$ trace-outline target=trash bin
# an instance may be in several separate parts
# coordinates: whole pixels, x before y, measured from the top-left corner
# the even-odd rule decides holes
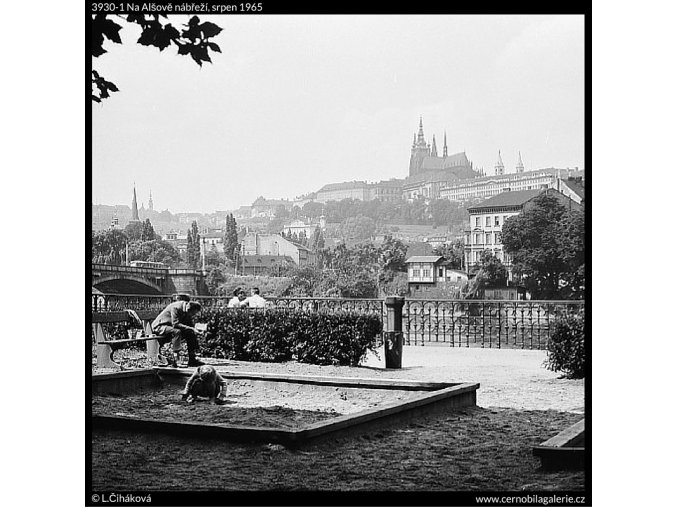
[[[385,360],[385,368],[396,368],[398,369],[402,367],[403,335],[402,331],[386,331],[384,334]]]

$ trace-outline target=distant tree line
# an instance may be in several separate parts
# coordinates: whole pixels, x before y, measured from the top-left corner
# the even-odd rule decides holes
[[[387,223],[398,223],[410,225],[424,225],[447,226],[460,229],[464,226],[467,220],[467,212],[464,203],[455,202],[445,199],[438,199],[428,200],[421,198],[411,201],[403,200],[392,202],[388,202],[377,200],[365,201],[354,199],[345,199],[338,201],[330,201],[326,203],[308,202],[302,207],[294,206],[290,212],[281,205],[276,211],[276,218],[285,219],[301,219],[318,220],[322,215],[329,223],[345,223],[350,219],[359,219],[368,218],[376,225]]]
[[[92,231],[92,244],[91,261],[97,263],[119,265],[137,260],[156,262],[160,262],[169,266],[178,266],[181,262],[181,256],[171,243],[164,241],[155,232],[149,218],[142,222],[130,222],[123,231],[118,229],[110,229],[102,231]]]
[[[342,243],[334,247],[317,249],[317,265],[294,266],[287,269],[284,275],[292,279],[285,295],[360,298],[374,298],[386,293],[403,293],[406,289],[406,266],[407,246],[399,240],[388,236],[379,247],[370,242],[366,242],[351,246]]]

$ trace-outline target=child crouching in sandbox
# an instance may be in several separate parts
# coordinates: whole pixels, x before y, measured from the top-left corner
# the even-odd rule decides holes
[[[182,393],[182,399],[190,403],[194,401],[199,397],[208,398],[216,403],[220,405],[225,403],[226,388],[224,380],[212,365],[202,365],[197,368],[189,379]]]

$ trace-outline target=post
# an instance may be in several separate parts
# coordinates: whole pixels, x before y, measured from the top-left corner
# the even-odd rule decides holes
[[[164,365],[165,361],[161,357],[159,353],[160,349],[159,342],[156,340],[146,340],[146,350],[148,358],[151,364],[159,364]],[[145,336],[152,336],[153,334],[150,320],[144,320],[143,325]]]
[[[97,350],[96,363],[98,367],[107,368],[113,368],[122,369],[119,364],[114,361],[112,357],[113,351],[110,345],[103,343],[106,339],[106,336],[103,329],[103,325],[100,323],[94,323],[94,333],[97,346]]]
[[[403,337],[402,330],[402,318],[404,302],[404,297],[400,296],[388,296],[385,300],[387,315],[387,328],[384,334],[384,341],[386,368],[402,368],[402,363]]]

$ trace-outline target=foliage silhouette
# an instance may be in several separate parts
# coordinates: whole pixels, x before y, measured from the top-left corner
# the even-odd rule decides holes
[[[201,67],[203,62],[211,62],[210,51],[221,52],[220,46],[210,40],[222,31],[219,26],[211,22],[201,22],[197,16],[191,17],[188,23],[181,26],[186,28],[178,28],[170,23],[164,23],[159,19],[168,17],[160,14],[132,14],[125,16],[120,15],[96,14],[91,17],[91,32],[90,49],[92,57],[97,58],[108,52],[104,45],[107,41],[117,44],[122,44],[120,33],[122,26],[112,19],[121,20],[127,23],[139,25],[142,30],[137,43],[146,46],[153,46],[162,51],[173,44],[177,47],[178,55],[189,56]],[[120,91],[116,85],[99,74],[96,70],[92,70],[92,100],[100,103],[103,99],[110,98],[110,93]]]

